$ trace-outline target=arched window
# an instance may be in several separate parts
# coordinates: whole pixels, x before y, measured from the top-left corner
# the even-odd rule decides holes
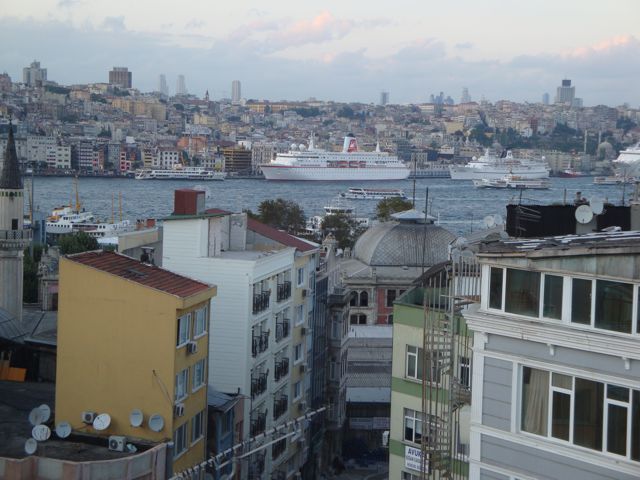
[[[360,294],[359,305],[362,307],[367,307],[368,305],[368,292],[366,291],[362,291]]]
[[[358,317],[358,324],[361,325],[366,325],[367,323],[367,316],[364,314],[360,314]]]
[[[358,297],[358,293],[354,291],[352,291],[350,297],[350,306],[357,306]]]

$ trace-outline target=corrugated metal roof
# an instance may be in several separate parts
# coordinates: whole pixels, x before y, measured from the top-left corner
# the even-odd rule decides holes
[[[28,333],[12,315],[7,311],[0,308],[0,337],[15,342],[22,342],[24,336]]]
[[[146,264],[127,256],[115,252],[101,251],[92,251],[66,256],[68,260],[94,268],[107,273],[112,274],[150,288],[180,297],[185,298],[207,290],[212,287],[211,285],[186,277],[152,265]]]

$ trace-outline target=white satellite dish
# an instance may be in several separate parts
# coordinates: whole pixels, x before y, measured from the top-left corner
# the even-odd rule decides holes
[[[461,248],[466,246],[467,244],[467,239],[464,237],[459,237],[455,240],[454,244],[456,247]]]
[[[46,423],[50,418],[51,414],[51,410],[49,406],[45,404],[43,404],[39,407],[38,407],[41,413],[42,417],[42,422],[40,423]]]
[[[149,418],[148,425],[151,430],[155,432],[159,432],[163,430],[164,426],[164,420],[162,416],[158,414],[154,414]]]
[[[143,412],[139,409],[134,409],[130,414],[130,422],[131,426],[135,427],[139,427],[142,425],[144,417]]]
[[[45,441],[49,439],[51,434],[51,430],[45,425],[38,425],[32,428],[32,437],[36,440],[40,442]]]
[[[67,438],[71,433],[72,429],[71,425],[67,422],[60,422],[55,428],[56,435],[60,438]]]
[[[602,199],[596,198],[595,197],[590,199],[590,207],[594,215],[599,215],[603,213],[604,209],[604,202]]]
[[[575,217],[578,222],[582,224],[586,224],[590,222],[593,218],[593,213],[590,206],[586,205],[581,205],[576,209],[575,213]]]
[[[42,424],[43,422],[43,413],[40,408],[41,407],[34,407],[29,414],[28,419],[32,426],[36,426]]]
[[[35,453],[37,449],[38,445],[37,441],[35,439],[31,438],[25,441],[25,452],[29,455],[31,455]]]
[[[109,414],[105,413],[101,414],[100,414],[94,419],[93,426],[94,429],[100,431],[104,430],[108,428],[111,422],[111,418]]]
[[[494,218],[495,225],[502,225],[504,224],[504,220],[502,216],[498,214],[496,214],[495,213]]]
[[[492,215],[488,215],[484,217],[483,222],[484,224],[487,228],[491,228],[495,226],[495,217]]]

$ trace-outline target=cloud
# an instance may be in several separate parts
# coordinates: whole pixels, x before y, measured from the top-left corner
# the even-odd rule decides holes
[[[121,32],[127,30],[124,21],[124,16],[118,16],[116,17],[106,17],[101,24],[101,28],[108,31],[115,32]]]
[[[81,0],[59,0],[57,6],[61,8],[68,8],[81,5],[83,3],[85,3]]]
[[[198,19],[191,19],[190,21],[185,24],[185,28],[188,29],[198,29],[203,27],[207,24],[202,20]]]
[[[474,44],[470,42],[465,42],[461,43],[458,43],[454,45],[454,48],[461,50],[468,50],[473,48],[474,46]]]

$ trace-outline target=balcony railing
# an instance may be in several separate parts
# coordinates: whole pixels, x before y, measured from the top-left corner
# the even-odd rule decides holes
[[[289,336],[290,332],[290,319],[283,319],[276,323],[276,342],[280,342],[283,339]]]
[[[266,391],[267,387],[267,382],[268,372],[266,373],[261,373],[252,378],[251,383],[251,397],[254,398],[260,395]]]
[[[275,361],[274,377],[275,381],[277,381],[289,374],[289,358],[283,358],[279,361]]]
[[[274,400],[274,420],[280,418],[283,414],[287,412],[288,406],[288,395],[283,395],[278,398]]]
[[[269,308],[270,298],[270,291],[265,291],[258,294],[254,294],[253,303],[253,313],[256,314],[261,312]]]
[[[253,460],[249,466],[249,480],[256,480],[261,479],[265,469],[265,453],[259,453],[254,456]]]
[[[268,331],[262,332],[252,337],[252,356],[255,357],[267,350],[269,346],[269,333]]]
[[[271,476],[271,480],[286,480],[287,477],[286,472],[282,471],[274,471]]]
[[[291,282],[289,281],[284,281],[284,282],[277,285],[277,301],[280,302],[290,298],[291,294]]]
[[[250,432],[251,436],[256,436],[264,432],[266,427],[266,411],[254,417],[251,421],[250,428]]]
[[[276,459],[283,454],[286,449],[286,445],[287,445],[286,439],[284,439],[277,442],[272,445],[272,459],[274,460]],[[272,478],[274,478],[273,475]]]
[[[32,238],[32,231],[29,229],[23,229],[21,230],[0,230],[0,242],[7,244],[11,247],[17,247],[24,246],[30,242]]]

